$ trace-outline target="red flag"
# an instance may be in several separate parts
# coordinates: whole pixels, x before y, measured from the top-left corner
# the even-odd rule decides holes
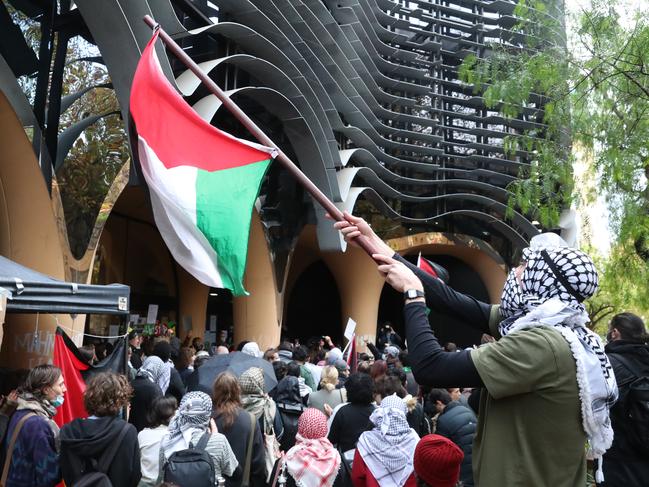
[[[85,383],[80,371],[89,369],[90,365],[72,351],[78,351],[77,348],[67,335],[59,327],[56,332],[53,359],[53,364],[61,369],[67,390],[64,403],[57,410],[54,420],[59,427],[78,417],[86,417],[87,415],[83,402],[83,394],[85,390]]]
[[[351,373],[355,373],[357,370],[357,361],[356,340],[356,336],[354,333],[352,336],[348,354],[347,359],[347,363]]]
[[[425,258],[422,257],[421,253],[420,251],[417,261],[417,267],[423,270],[423,271],[436,278],[440,278],[439,277],[437,273],[432,265],[430,261],[429,261]]]
[[[53,359],[53,364],[61,369],[67,390],[63,405],[59,407],[53,419],[59,427],[77,418],[83,418],[88,416],[84,406],[83,397],[86,387],[86,380],[92,375],[99,372],[110,371],[125,374],[127,358],[126,353],[126,337],[121,338],[115,343],[115,347],[112,353],[98,364],[92,365],[86,361],[68,335],[59,327],[56,332]]]

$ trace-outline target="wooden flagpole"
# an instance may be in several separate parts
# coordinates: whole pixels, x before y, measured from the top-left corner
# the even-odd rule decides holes
[[[338,221],[345,221],[344,215],[335,205],[299,168],[246,114],[241,108],[227,96],[220,88],[184,51],[149,15],[145,15],[143,19],[146,24],[154,30],[158,29],[160,38],[169,50],[198,77],[201,82],[215,95],[235,118],[263,145],[276,149],[278,153],[276,158],[283,166],[312,196],[327,212],[331,217]],[[370,256],[378,251],[366,237],[361,235],[355,239],[359,246]]]

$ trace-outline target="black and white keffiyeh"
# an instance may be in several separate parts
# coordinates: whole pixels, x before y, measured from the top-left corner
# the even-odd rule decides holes
[[[137,373],[137,376],[144,377],[157,384],[160,388],[163,394],[165,394],[169,386],[171,373],[169,364],[165,364],[158,356],[149,356],[144,361]]]
[[[585,326],[590,320],[582,302],[596,292],[598,285],[597,271],[593,262],[584,252],[568,247],[564,240],[554,234],[541,234],[531,240],[530,247],[524,250],[523,259],[526,263],[519,282],[514,269],[510,272],[503,290],[500,312],[506,318],[499,324],[499,332],[503,336],[513,332],[537,326],[551,326],[556,328],[568,342],[576,363],[578,387],[581,404],[583,427],[588,437],[590,452],[598,458],[611,446],[613,435],[609,417],[609,410],[616,400],[618,393],[615,377],[599,336]]]
[[[370,415],[370,421],[375,425],[374,429],[362,433],[357,444],[357,448],[363,460],[377,482],[382,487],[402,487],[414,469],[413,463],[414,453],[419,437],[414,430],[410,428],[406,418],[407,407],[401,398],[393,394],[383,399],[379,407]]]
[[[208,394],[198,391],[194,391],[184,395],[178,409],[170,422],[168,430],[161,443],[161,447],[167,459],[172,453],[176,451],[188,448],[193,434],[197,431],[203,432],[207,431],[211,416],[212,410],[212,400]]]

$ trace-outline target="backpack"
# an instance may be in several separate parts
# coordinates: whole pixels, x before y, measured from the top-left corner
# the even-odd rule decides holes
[[[81,460],[76,458],[73,461],[82,473],[81,477],[74,482],[71,487],[113,487],[113,483],[108,476],[107,473],[117,452],[120,447],[127,432],[131,426],[130,423],[125,423],[117,438],[102,454],[98,460],[92,460],[92,470],[86,472],[81,466]]]
[[[336,481],[338,486],[345,487],[355,487],[352,480],[353,458],[354,453],[355,455],[355,450],[350,450],[344,453],[338,444],[337,450],[340,456],[341,460],[339,473]]]
[[[305,408],[304,404],[286,403],[277,403],[276,406],[280,414],[284,428],[284,433],[279,440],[281,450],[286,452],[295,445],[295,439],[298,429],[298,420]]]
[[[215,478],[215,468],[211,456],[205,449],[211,434],[207,431],[201,437],[195,447],[190,443],[188,449],[180,450],[172,453],[165,465],[163,475],[164,481],[176,484],[181,487],[213,487]]]
[[[618,384],[618,388],[626,387],[626,394],[621,405],[625,420],[623,426],[625,436],[633,447],[645,457],[649,457],[649,376],[639,376],[627,359],[619,354],[614,354],[616,359],[621,363],[632,373],[632,377],[628,380],[622,383]]]
[[[5,459],[5,453],[4,444],[9,442],[6,441],[6,434],[11,418],[17,407],[17,402],[5,397],[0,397],[0,465],[4,465]]]

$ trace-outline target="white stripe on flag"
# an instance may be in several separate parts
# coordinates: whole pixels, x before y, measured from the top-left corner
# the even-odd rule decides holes
[[[213,287],[222,288],[223,284],[217,265],[218,258],[216,252],[196,225],[196,185],[197,169],[189,166],[181,166],[170,169],[166,168],[144,138],[139,136],[139,156],[143,172],[150,190],[151,201],[156,224],[168,248],[176,261],[191,274],[204,284]]]

